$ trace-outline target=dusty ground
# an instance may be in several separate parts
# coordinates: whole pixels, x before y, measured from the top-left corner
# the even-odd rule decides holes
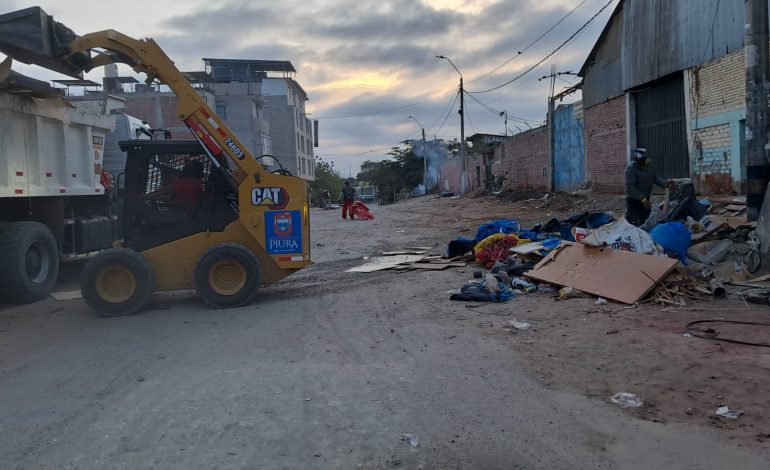
[[[469,235],[479,223],[504,215],[528,222],[574,210],[569,198],[560,196],[545,209],[543,200],[508,202],[484,198],[446,199],[421,198],[374,210],[377,220],[344,222],[336,212],[312,211],[315,265],[271,287],[264,288],[253,305],[225,311],[210,310],[192,295],[160,296],[142,313],[125,318],[96,318],[79,301],[45,301],[26,306],[0,306],[0,468],[468,468],[585,469],[708,468],[767,468],[770,449],[757,443],[767,417],[767,353],[763,350],[725,345],[680,336],[685,321],[704,312],[665,312],[653,307],[623,310],[614,304],[598,307],[586,298],[557,303],[544,296],[521,297],[505,304],[469,308],[467,303],[449,301],[446,292],[470,279],[473,267],[436,272],[384,272],[357,274],[344,272],[377,251],[413,245],[435,245],[437,253],[456,235]],[[606,402],[615,391],[635,392],[651,405],[630,413]],[[709,418],[720,402],[747,411],[745,416],[729,424]],[[514,317],[532,323],[534,330],[513,334],[502,330],[501,322]],[[581,206],[617,204],[618,198],[579,199]],[[715,312],[711,315],[762,317],[766,309],[738,312]],[[419,436],[419,448],[399,440],[403,432]],[[75,277],[64,278],[62,290],[76,285]]]
[[[620,391],[635,393],[645,401],[645,407],[630,412],[640,418],[660,422],[692,423],[720,428],[726,437],[747,445],[770,442],[770,394],[761,391],[770,391],[770,349],[685,337],[685,327],[689,322],[699,320],[734,320],[770,323],[770,308],[735,300],[694,303],[690,309],[675,309],[652,305],[630,307],[612,303],[598,307],[593,299],[572,299],[560,302],[541,294],[521,297],[502,306],[491,305],[478,310],[522,319],[534,325],[532,331],[513,335],[509,342],[531,372],[546,386],[573,390],[591,397],[606,397]],[[474,214],[468,217],[458,217],[451,225],[460,235],[465,228],[464,223],[500,217],[517,218],[525,226],[586,211],[607,211],[622,215],[624,204],[622,196],[592,195],[581,196],[561,194],[544,199],[538,194],[511,194],[499,198],[483,197],[445,201],[430,201],[427,205],[448,204],[452,214]],[[770,343],[770,328],[755,330],[751,326],[718,325],[724,336],[749,341]],[[744,411],[745,415],[736,420],[714,417],[714,410],[723,405]],[[436,222],[430,215],[426,220]],[[490,325],[500,324],[492,319]]]

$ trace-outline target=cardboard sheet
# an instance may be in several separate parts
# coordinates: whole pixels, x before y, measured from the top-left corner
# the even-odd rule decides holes
[[[594,295],[628,304],[633,304],[640,300],[658,284],[677,265],[677,260],[668,258],[610,249],[591,247],[580,244],[564,243],[524,275],[532,279],[574,288]]]
[[[345,272],[359,272],[363,273],[374,272],[376,271],[390,269],[401,264],[412,263],[420,261],[424,259],[425,255],[396,255],[394,256],[387,256],[371,258],[368,262],[363,265],[349,269]]]

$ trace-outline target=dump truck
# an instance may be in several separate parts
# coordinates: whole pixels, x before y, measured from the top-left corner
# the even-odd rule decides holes
[[[56,281],[60,259],[107,249],[115,239],[108,191],[102,179],[102,160],[105,138],[113,130],[114,118],[67,106],[59,100],[36,99],[18,94],[0,92],[0,259],[0,299],[15,302],[32,302],[48,295]]]
[[[309,230],[309,195],[306,182],[281,170],[278,174],[268,171],[246,148],[189,83],[153,39],[135,39],[113,30],[78,35],[36,6],[0,15],[0,52],[8,55],[0,70],[10,70],[10,61],[16,60],[80,78],[83,72],[112,63],[124,63],[146,76],[146,83],[158,82],[168,86],[178,97],[177,115],[191,131],[191,141],[157,141],[127,140],[119,143],[127,155],[124,171],[115,182],[120,226],[119,247],[103,250],[89,260],[81,273],[81,290],[86,304],[103,315],[126,315],[141,309],[155,291],[193,289],[215,309],[244,305],[252,300],[259,285],[274,283],[311,264]],[[31,236],[30,247],[51,242],[40,236]],[[6,225],[0,237],[10,230]]]

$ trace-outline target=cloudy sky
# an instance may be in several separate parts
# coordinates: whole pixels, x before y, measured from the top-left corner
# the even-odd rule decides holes
[[[464,76],[465,88],[473,98],[466,97],[466,137],[475,133],[504,134],[504,119],[494,111],[507,112],[509,134],[546,120],[548,80],[537,80],[556,66],[558,71],[578,71],[616,4],[616,0],[573,40],[525,76],[493,91],[483,92],[504,84],[541,61],[595,15],[610,0],[228,0],[216,2],[205,0],[124,1],[42,0],[35,3],[79,34],[112,28],[135,37],[153,37],[182,70],[202,70],[202,57],[290,60],[298,71],[296,78],[310,96],[306,111],[320,122],[320,145],[315,154],[333,162],[342,174],[356,173],[361,161],[382,159],[391,146],[406,139],[419,138],[420,128],[409,116],[414,116],[425,128],[427,138],[454,139],[460,136],[457,94],[459,75],[448,62],[434,56],[448,56]],[[17,64],[13,69],[40,79],[64,78],[38,68]],[[30,3],[17,0],[0,0],[0,13],[27,7]],[[576,81],[576,77],[564,74],[557,81],[557,91]],[[87,77],[100,82],[101,70],[91,72]],[[566,101],[579,100],[579,93]],[[539,38],[561,20],[551,32]]]

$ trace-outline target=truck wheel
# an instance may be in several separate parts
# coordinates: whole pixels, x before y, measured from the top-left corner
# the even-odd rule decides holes
[[[223,243],[207,250],[200,259],[195,272],[195,286],[196,290],[206,303],[216,308],[230,308],[244,305],[251,301],[255,295],[260,276],[260,267],[255,254],[243,245],[231,243]]]
[[[134,313],[145,305],[154,292],[154,277],[150,265],[142,255],[130,249],[118,248],[103,251],[90,260],[83,269],[81,276],[81,293],[88,306],[101,315],[106,316],[120,316]]]
[[[18,303],[28,303],[40,300],[46,297],[54,287],[58,275],[59,261],[59,254],[56,241],[52,233],[45,225],[38,222],[25,222],[5,223],[0,229],[0,256],[2,260],[0,264],[0,299]]]

